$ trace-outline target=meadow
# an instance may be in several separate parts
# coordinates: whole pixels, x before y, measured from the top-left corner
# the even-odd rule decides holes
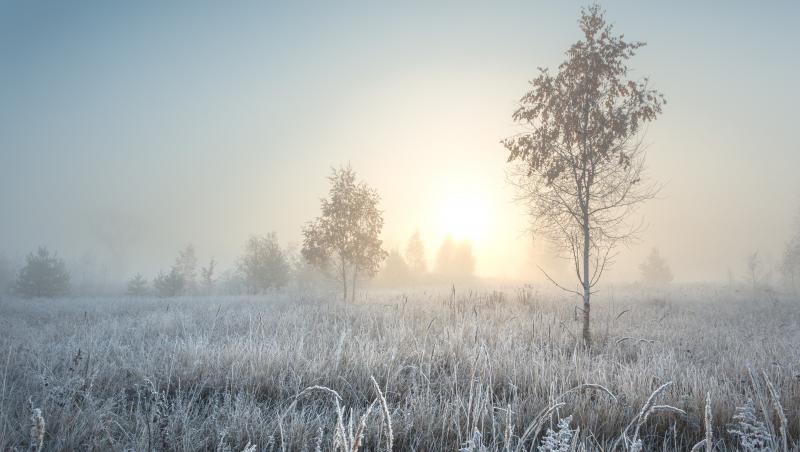
[[[524,287],[499,290],[463,289],[371,292],[346,306],[332,294],[279,293],[256,297],[2,299],[0,303],[0,450],[157,450],[276,451],[329,450],[692,450],[761,450],[797,449],[800,432],[800,308],[795,299],[721,287],[685,287],[666,290],[614,289],[598,294],[592,310],[595,343],[589,351],[579,345],[581,323],[576,319],[575,302],[560,294]]]

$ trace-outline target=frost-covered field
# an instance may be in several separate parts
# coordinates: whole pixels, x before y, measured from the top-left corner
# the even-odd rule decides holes
[[[578,450],[635,450],[640,439],[644,450],[687,450],[706,437],[706,397],[710,395],[711,435],[715,450],[739,450],[735,412],[752,398],[754,414],[774,447],[783,448],[784,430],[789,449],[800,439],[800,302],[717,289],[676,289],[667,294],[633,289],[597,297],[592,311],[596,345],[589,354],[575,345],[580,323],[574,320],[574,303],[561,297],[514,289],[505,291],[377,293],[352,306],[288,294],[256,298],[107,299],[1,300],[0,305],[0,368],[3,386],[0,398],[0,450],[22,450],[40,439],[42,422],[44,450],[243,450],[249,444],[257,450],[331,450],[343,443],[354,450],[362,432],[361,449],[428,450],[485,450],[529,450],[557,440],[558,435],[544,436],[562,420],[561,439],[569,438]]]

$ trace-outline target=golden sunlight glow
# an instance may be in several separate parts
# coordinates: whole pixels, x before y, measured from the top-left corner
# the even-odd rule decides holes
[[[438,231],[441,236],[450,235],[457,240],[463,240],[467,239],[475,243],[479,242],[485,238],[489,224],[489,204],[485,195],[478,193],[460,193],[449,195],[443,198],[439,208]]]

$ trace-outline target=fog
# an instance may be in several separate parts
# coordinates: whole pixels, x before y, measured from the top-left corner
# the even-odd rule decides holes
[[[537,265],[568,275],[569,264],[554,257],[546,241],[530,238],[524,209],[512,202],[514,192],[505,179],[507,153],[499,141],[519,130],[510,117],[538,66],[558,67],[565,49],[579,37],[574,23],[578,5],[525,2],[505,6],[416,4],[403,9],[365,4],[298,6],[251,4],[233,11],[212,4],[185,8],[175,5],[5,2],[0,9],[0,252],[16,263],[43,244],[67,260],[75,283],[84,278],[120,284],[138,271],[148,276],[171,265],[178,251],[193,243],[201,264],[215,257],[222,269],[233,267],[249,235],[275,232],[282,244],[299,243],[303,226],[319,214],[319,199],[327,194],[330,168],[348,164],[380,194],[385,223],[382,237],[386,248],[404,250],[411,235],[419,229],[431,267],[447,234],[472,241],[477,276],[506,281],[542,281]],[[638,212],[646,226],[636,243],[620,249],[606,281],[627,282],[639,279],[639,263],[657,246],[679,282],[716,281],[745,277],[747,256],[757,249],[767,269],[777,267],[800,204],[800,150],[793,132],[800,95],[795,85],[800,45],[798,4],[763,6],[753,3],[698,6],[693,3],[648,5],[632,2],[607,2],[608,17],[631,39],[648,41],[633,62],[637,76],[648,76],[668,100],[664,113],[647,131],[649,177],[664,188]]]
[[[800,450],[800,151],[795,133],[800,93],[800,3],[606,1],[599,3],[526,1],[296,2],[7,1],[0,5],[0,450],[295,451],[489,451]]]

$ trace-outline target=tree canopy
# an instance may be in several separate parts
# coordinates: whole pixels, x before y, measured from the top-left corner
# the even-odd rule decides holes
[[[18,274],[15,285],[16,292],[26,298],[39,297],[56,297],[68,294],[70,289],[70,276],[66,268],[64,261],[45,247],[40,247],[37,252],[28,254],[25,265]]]
[[[651,251],[646,260],[640,265],[640,269],[642,277],[642,281],[647,284],[656,285],[663,285],[671,283],[673,279],[673,274],[666,261],[661,255],[658,249],[654,247]]]
[[[278,243],[277,235],[273,232],[265,236],[251,236],[245,244],[245,252],[239,263],[239,270],[243,278],[248,293],[254,294],[261,293],[272,288],[281,288],[287,285],[289,280],[290,268],[286,255]]]
[[[357,182],[355,173],[349,165],[333,170],[329,180],[331,184],[328,197],[321,200],[321,215],[307,224],[303,231],[304,236],[302,254],[309,263],[335,277],[341,282],[343,290],[343,298],[347,300],[348,288],[348,279],[351,279],[351,300],[355,295],[355,284],[359,276],[373,277],[380,267],[380,263],[387,257],[387,252],[383,250],[380,235],[384,224],[383,213],[378,206],[380,199],[378,192],[363,182]]]

